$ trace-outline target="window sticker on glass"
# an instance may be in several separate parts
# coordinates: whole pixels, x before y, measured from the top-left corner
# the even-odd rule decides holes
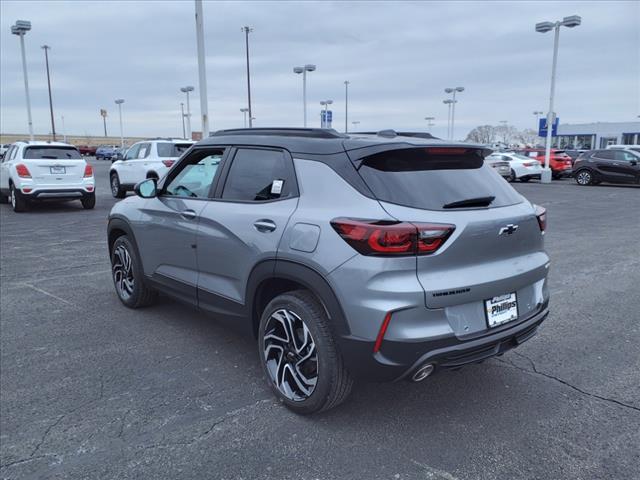
[[[284,180],[273,180],[271,188],[271,194],[276,195],[280,195],[282,191]]]
[[[145,158],[147,154],[147,148],[145,145],[145,147],[140,149],[139,153],[137,158],[140,159]]]

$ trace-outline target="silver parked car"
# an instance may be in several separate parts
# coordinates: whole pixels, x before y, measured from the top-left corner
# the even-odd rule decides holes
[[[546,211],[533,205],[500,178],[482,160],[491,151],[479,145],[447,143],[439,140],[397,136],[392,133],[343,135],[331,130],[305,129],[244,129],[221,131],[195,145],[178,160],[162,180],[152,178],[135,185],[136,194],[114,205],[109,218],[108,239],[115,289],[121,301],[131,309],[149,305],[159,291],[215,314],[220,321],[254,336],[266,377],[276,396],[290,409],[309,414],[334,407],[347,397],[354,378],[382,381],[406,380],[421,381],[433,373],[453,369],[499,355],[531,338],[548,314],[548,258],[543,245]]]

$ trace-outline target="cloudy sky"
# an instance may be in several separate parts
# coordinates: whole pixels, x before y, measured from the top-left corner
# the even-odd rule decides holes
[[[246,105],[246,88],[243,25],[252,25],[251,44],[252,90],[255,126],[302,126],[302,79],[291,71],[294,66],[313,62],[318,68],[308,78],[309,126],[319,126],[319,100],[333,99],[334,128],[344,129],[344,80],[350,80],[349,120],[359,120],[361,131],[387,128],[426,130],[425,116],[437,117],[432,132],[444,137],[446,130],[445,86],[465,86],[456,109],[456,137],[464,137],[473,126],[505,120],[519,128],[534,126],[533,110],[547,110],[553,35],[535,33],[534,23],[579,14],[584,24],[576,29],[561,29],[556,108],[562,123],[637,120],[640,113],[640,1],[525,2],[521,1],[473,2],[383,2],[240,1],[234,2],[204,2],[204,17],[209,110],[212,129],[240,127],[243,121],[240,109]],[[43,44],[49,44],[54,107],[59,131],[63,114],[67,133],[101,135],[100,107],[108,110],[107,128],[111,135],[119,134],[115,98],[124,98],[125,136],[182,135],[180,104],[184,99],[178,88],[191,84],[197,88],[192,98],[193,130],[200,130],[194,1],[0,1],[0,131],[7,133],[27,132],[25,99],[18,37],[10,34],[10,26],[18,19],[31,20],[32,30],[25,38],[35,133],[48,133],[50,129]]]

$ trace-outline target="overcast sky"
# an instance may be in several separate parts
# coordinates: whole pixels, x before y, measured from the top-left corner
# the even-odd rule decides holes
[[[349,120],[359,120],[359,130],[396,129],[426,130],[425,116],[436,117],[433,134],[445,136],[447,114],[444,87],[465,86],[456,109],[456,137],[463,138],[472,127],[506,120],[519,129],[535,125],[533,110],[547,110],[553,35],[535,33],[534,23],[579,14],[584,22],[579,28],[561,30],[556,105],[562,123],[636,121],[640,111],[640,1],[524,2],[309,2],[204,2],[204,21],[209,110],[212,129],[242,127],[241,108],[247,104],[243,24],[254,27],[250,36],[252,93],[255,126],[302,126],[302,79],[291,71],[294,66],[314,62],[318,70],[308,75],[309,126],[319,126],[320,99],[333,99],[334,128],[344,129],[344,80],[350,80]],[[124,98],[125,136],[181,136],[180,104],[185,98],[178,88],[191,84],[197,88],[192,97],[193,129],[200,130],[194,1],[0,1],[0,130],[5,133],[28,132],[19,41],[9,30],[17,19],[30,20],[33,28],[25,37],[35,133],[49,133],[50,127],[43,44],[51,45],[50,62],[57,131],[62,129],[60,118],[64,114],[67,134],[102,135],[100,108],[108,109],[107,127],[110,135],[119,135],[115,98]]]

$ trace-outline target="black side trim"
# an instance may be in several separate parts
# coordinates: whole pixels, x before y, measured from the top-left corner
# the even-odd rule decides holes
[[[196,287],[185,283],[181,281],[165,275],[157,273],[155,273],[151,276],[146,276],[146,280],[154,288],[184,303],[185,303],[197,308],[197,296]]]

